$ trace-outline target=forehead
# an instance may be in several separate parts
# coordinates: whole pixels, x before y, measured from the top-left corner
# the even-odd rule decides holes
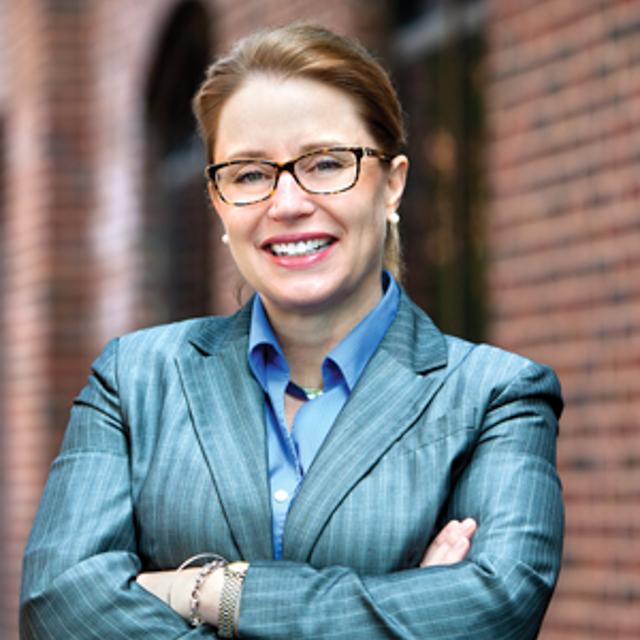
[[[312,146],[323,146],[336,144],[355,145],[372,145],[373,141],[359,112],[356,101],[345,92],[318,81],[301,78],[279,78],[262,74],[251,77],[227,100],[220,113],[216,138],[215,157],[216,161],[243,156],[259,156],[285,160]]]

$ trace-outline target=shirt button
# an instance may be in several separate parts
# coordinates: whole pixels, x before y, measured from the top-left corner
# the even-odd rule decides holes
[[[275,500],[280,503],[286,502],[289,498],[289,494],[286,490],[282,489],[278,489],[280,490],[275,491],[274,496]]]

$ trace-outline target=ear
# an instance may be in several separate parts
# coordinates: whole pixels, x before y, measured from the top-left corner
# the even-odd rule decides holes
[[[408,158],[405,155],[401,154],[396,156],[392,159],[387,177],[387,181],[385,189],[385,203],[388,213],[394,212],[399,209],[402,196],[405,188],[409,162]]]

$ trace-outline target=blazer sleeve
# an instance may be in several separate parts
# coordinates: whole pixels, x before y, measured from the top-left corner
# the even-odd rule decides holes
[[[528,362],[512,380],[496,387],[490,397],[473,454],[453,486],[444,519],[475,516],[479,526],[467,559],[454,565],[402,571],[381,576],[358,575],[348,568],[334,566],[318,570],[307,564],[263,562],[252,563],[246,577],[241,602],[239,630],[241,638],[314,638],[371,639],[393,638],[519,640],[536,637],[559,572],[563,530],[563,512],[560,483],[555,468],[557,421],[562,405],[558,380],[550,369]]]
[[[134,581],[142,566],[136,550],[136,529],[132,507],[128,431],[120,409],[116,376],[116,341],[112,341],[95,363],[88,384],[74,402],[70,421],[59,456],[53,463],[24,557],[20,618],[20,639],[25,640],[130,640],[134,638],[215,638],[213,630],[208,625],[192,630],[181,617]]]

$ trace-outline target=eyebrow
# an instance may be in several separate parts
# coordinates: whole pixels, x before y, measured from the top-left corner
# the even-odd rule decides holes
[[[225,160],[221,160],[222,162],[234,160],[239,159],[261,159],[266,157],[265,153],[261,151],[248,149],[246,150],[240,150],[235,152],[228,156]]]
[[[261,150],[248,148],[236,151],[220,162],[226,162],[241,159],[270,159],[268,154]],[[300,147],[296,156],[302,155],[308,152],[331,147],[353,146],[334,139],[332,140],[326,140],[304,144]]]

